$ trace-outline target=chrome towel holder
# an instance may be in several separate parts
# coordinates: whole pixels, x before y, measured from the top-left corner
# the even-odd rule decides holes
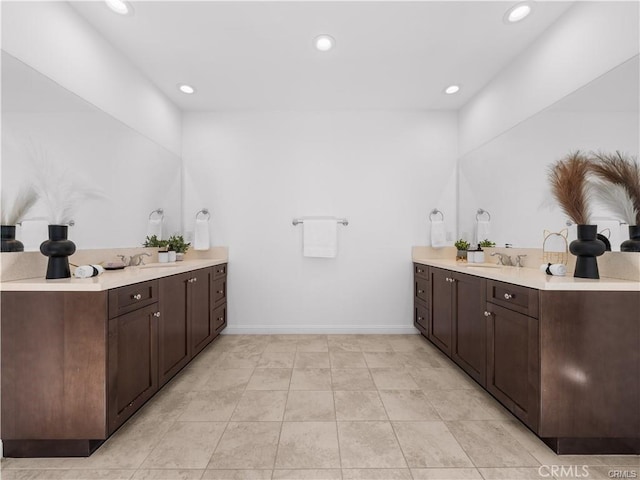
[[[163,208],[159,208],[157,209],[152,211],[149,215],[149,220],[151,220],[155,213],[156,214],[157,214],[161,221],[164,217],[164,212]]]
[[[197,212],[195,216],[196,220],[198,219],[199,215],[201,215],[201,214],[205,216],[206,220],[209,220],[211,216],[209,211],[207,208],[203,208]]]
[[[292,225],[295,226],[304,223],[304,218],[294,218],[292,221]],[[345,226],[348,226],[349,224],[348,220],[345,218],[339,219],[341,218],[336,218],[338,219],[335,219],[337,223],[339,223]]]
[[[440,217],[440,221],[444,221],[444,216],[443,212],[438,209],[433,209],[430,213],[429,218],[430,222],[433,222],[434,220],[434,216],[439,214],[441,218]]]
[[[482,215],[486,215],[487,217],[487,221],[491,221],[491,216],[489,212],[481,208],[480,207],[477,211],[476,217],[476,221],[480,221],[480,218]]]

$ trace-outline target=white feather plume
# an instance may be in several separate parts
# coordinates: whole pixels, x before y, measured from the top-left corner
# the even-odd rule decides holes
[[[1,225],[15,225],[23,220],[26,215],[36,202],[38,198],[38,195],[32,185],[22,185],[12,205],[5,198],[4,191],[2,196],[1,213]]]
[[[594,197],[614,218],[622,222],[632,225],[636,224],[636,218],[637,212],[632,201],[623,185],[613,184],[593,179],[591,179]]]

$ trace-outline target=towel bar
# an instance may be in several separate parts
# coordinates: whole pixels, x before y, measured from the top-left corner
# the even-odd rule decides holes
[[[299,224],[304,223],[304,219],[302,218],[294,218],[292,221],[292,225],[295,226],[296,226]],[[348,220],[343,218],[344,219],[336,219],[336,222],[346,226],[349,224]]]

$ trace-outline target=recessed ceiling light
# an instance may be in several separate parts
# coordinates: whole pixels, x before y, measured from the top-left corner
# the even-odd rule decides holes
[[[130,3],[124,0],[105,0],[106,5],[113,11],[118,14],[127,16],[133,14],[133,8]]]
[[[179,84],[178,87],[181,92],[185,94],[194,94],[195,92],[195,88],[187,84]]]
[[[511,7],[506,13],[504,17],[505,23],[516,23],[521,21],[531,14],[532,10],[533,10],[531,2],[522,2],[524,3],[519,3]]]
[[[456,85],[450,85],[445,89],[445,93],[451,95],[449,94],[454,94],[458,92],[460,90],[460,86]]]
[[[317,36],[314,40],[314,43],[317,50],[324,52],[331,50],[335,46],[335,42],[334,38],[328,35],[325,34]]]

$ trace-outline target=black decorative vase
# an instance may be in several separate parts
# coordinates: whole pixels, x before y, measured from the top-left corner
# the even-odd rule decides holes
[[[577,225],[577,240],[572,241],[569,246],[569,249],[572,254],[577,256],[576,265],[573,277],[593,279],[599,279],[599,272],[596,257],[602,255],[605,251],[605,246],[603,242],[597,239],[597,225]]]
[[[620,248],[622,252],[640,252],[640,225],[629,225],[629,239],[621,243],[621,247]]]
[[[16,231],[16,225],[0,225],[1,237],[1,252],[24,252],[24,247],[23,243],[15,239]]]
[[[68,260],[68,256],[72,255],[76,249],[75,244],[71,241],[67,239],[68,229],[67,225],[48,225],[49,239],[41,244],[40,249],[42,254],[49,257],[46,279],[50,279],[71,278],[70,269]]]

